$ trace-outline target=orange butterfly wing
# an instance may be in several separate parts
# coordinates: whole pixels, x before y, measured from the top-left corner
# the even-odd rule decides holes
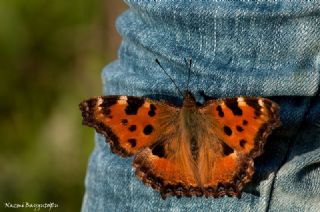
[[[270,100],[261,98],[251,98],[239,97],[237,98],[231,98],[209,101],[202,107],[198,110],[210,119],[212,130],[208,130],[212,138],[211,143],[205,142],[202,148],[198,165],[202,175],[202,182],[205,189],[205,195],[221,196],[225,194],[233,196],[238,196],[246,183],[250,181],[254,171],[254,158],[262,154],[264,145],[268,136],[272,130],[280,125],[279,112],[279,106]],[[222,150],[213,152],[216,148],[222,144]]]
[[[275,127],[280,126],[279,112],[279,108],[277,104],[268,99],[262,98],[253,98],[240,97],[236,98],[228,98],[208,101],[200,110],[203,113],[212,118],[214,132],[227,145],[238,152],[240,152],[254,158],[262,154],[263,148],[267,137]]]
[[[173,123],[164,123],[163,120],[172,120],[178,113],[179,109],[164,103],[160,101],[156,101],[137,97],[119,96],[101,96],[81,102],[79,106],[83,117],[83,124],[93,127],[107,138],[107,142],[109,142],[112,152],[124,157],[132,156],[145,147],[150,146],[157,141],[162,128],[166,126],[168,131],[170,130],[170,126],[173,126]]]

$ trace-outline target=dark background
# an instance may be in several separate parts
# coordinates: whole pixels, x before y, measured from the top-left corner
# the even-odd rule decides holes
[[[80,101],[89,97],[100,95],[102,90],[100,73],[104,66],[115,59],[120,40],[114,26],[115,18],[128,7],[122,2],[114,0],[104,0],[50,1],[36,0],[23,1],[19,0],[1,1],[0,8],[0,108],[0,211],[33,211],[33,209],[14,209],[5,207],[5,203],[20,204],[24,202],[41,204],[54,202],[60,206],[52,211],[79,211],[84,193],[84,181],[88,159],[94,144],[94,130],[81,126],[81,115],[78,109],[78,105]],[[48,211],[46,208],[39,211]]]

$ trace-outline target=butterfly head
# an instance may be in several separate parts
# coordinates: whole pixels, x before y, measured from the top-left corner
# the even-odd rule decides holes
[[[183,101],[183,106],[186,107],[196,107],[197,103],[196,105],[196,101],[192,93],[188,90],[186,90],[185,92],[184,90]]]

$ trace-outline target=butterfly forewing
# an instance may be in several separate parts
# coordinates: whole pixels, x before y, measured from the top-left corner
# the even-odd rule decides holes
[[[83,120],[83,124],[93,127],[108,138],[107,141],[110,145],[112,151],[117,154],[124,157],[133,155],[142,149],[148,146],[152,146],[157,140],[157,139],[161,133],[161,126],[168,126],[166,129],[170,130],[170,126],[172,126],[171,120],[173,120],[179,109],[164,103],[160,101],[156,101],[137,97],[117,96],[103,96],[87,100],[80,103],[80,108],[82,112]]]
[[[223,142],[233,149],[244,154],[254,157],[260,155],[267,136],[271,133],[272,130],[280,125],[279,114],[279,109],[277,104],[268,99],[263,98],[245,97],[239,97],[235,98],[228,98],[208,101],[200,110],[202,112],[212,119],[212,127],[215,133],[219,138]]]

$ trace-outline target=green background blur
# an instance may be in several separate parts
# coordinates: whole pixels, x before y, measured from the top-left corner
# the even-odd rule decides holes
[[[101,94],[101,85],[100,72],[105,65],[115,59],[120,39],[115,30],[114,23],[115,19],[126,7],[121,1],[110,0],[45,1],[41,0],[0,0],[0,128],[0,211],[33,211],[33,209],[15,209],[5,208],[5,203],[57,203],[59,207],[51,211],[79,211],[84,191],[84,181],[88,158],[94,143],[93,139],[94,131],[81,125],[81,115],[78,109],[78,105],[81,100]],[[39,211],[48,211],[46,208]]]

